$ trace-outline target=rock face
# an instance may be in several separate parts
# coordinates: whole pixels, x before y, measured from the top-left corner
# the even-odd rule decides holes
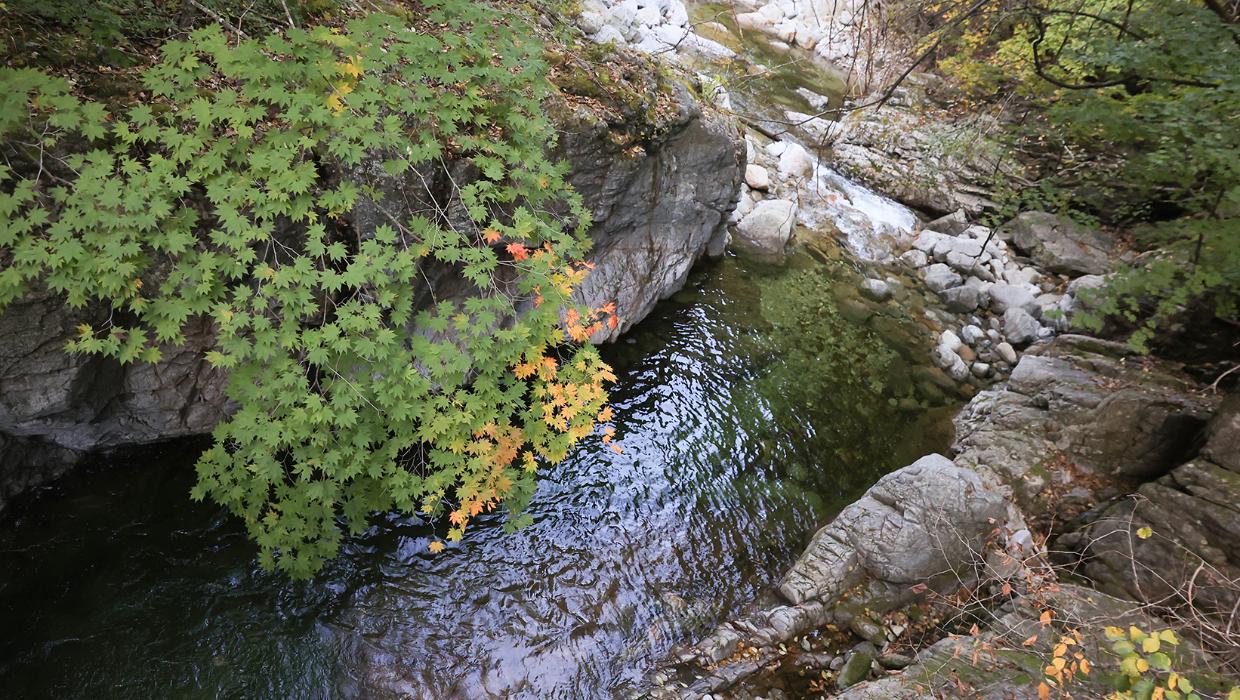
[[[1207,429],[1207,440],[1199,455],[1156,480],[1142,485],[1134,498],[1124,499],[1106,507],[1098,517],[1082,529],[1059,538],[1057,546],[1082,556],[1076,570],[1101,590],[1140,601],[1155,601],[1173,608],[1191,603],[1198,612],[1226,623],[1240,594],[1234,582],[1240,581],[1240,395],[1233,395],[1226,401]],[[1148,527],[1151,534],[1143,539],[1137,532]]]
[[[101,323],[107,316],[105,309],[70,310],[50,294],[36,294],[0,313],[0,510],[14,495],[58,476],[88,452],[206,433],[229,412],[224,376],[211,368],[202,355],[212,342],[211,328],[205,323],[190,328],[185,346],[165,349],[161,363],[124,365],[96,357],[68,355],[62,350],[79,323]],[[561,140],[553,157],[571,161],[570,180],[593,215],[591,260],[596,266],[577,293],[579,301],[596,307],[615,300],[623,323],[599,333],[594,342],[609,342],[649,313],[657,301],[680,289],[694,263],[712,246],[721,253],[744,164],[744,146],[737,130],[725,120],[704,112],[683,87],[676,87],[679,110],[641,157],[623,156],[609,140],[606,126],[582,116],[561,114]],[[440,299],[468,292],[468,288],[447,268],[428,273]],[[386,183],[405,203],[418,202],[423,184]],[[363,226],[368,214],[363,205],[353,216]],[[445,172],[430,175],[447,180]]]
[[[1070,627],[1089,629],[1099,621],[1123,627],[1134,625],[1145,630],[1168,628],[1168,623],[1138,610],[1133,604],[1087,588],[1061,583],[1058,588],[1039,597],[1038,607],[1014,605],[1002,610],[988,629],[975,636],[950,636],[918,653],[914,663],[900,674],[859,684],[834,697],[844,700],[912,700],[963,697],[991,700],[1035,700],[1038,696],[1038,680],[1060,634]],[[1088,675],[1080,674],[1071,682],[1073,696],[1104,698],[1114,692],[1108,678],[1118,671],[1118,658],[1109,652],[1101,635],[1088,635],[1079,649],[1096,669]],[[1189,641],[1176,648],[1178,667],[1211,671],[1216,661]],[[1042,608],[1055,609],[1058,626],[1049,634],[1037,617]]]
[[[74,328],[81,323],[102,323],[108,318],[105,309],[70,310],[53,294],[38,293],[10,306],[0,317],[0,443],[0,510],[14,495],[60,475],[88,451],[128,444],[144,443],[208,432],[230,409],[224,395],[225,377],[205,360],[202,353],[212,340],[211,330],[205,322],[190,328],[184,348],[167,348],[160,363],[123,365],[106,358],[66,354],[64,345],[78,334]]]
[[[615,300],[621,320],[617,328],[601,330],[592,340],[599,343],[614,340],[651,312],[657,301],[681,289],[691,268],[709,249],[721,254],[726,241],[727,225],[744,172],[744,142],[734,125],[720,117],[703,111],[683,87],[677,86],[680,114],[644,157],[629,158],[609,144],[604,125],[586,122],[561,126],[560,156],[571,162],[570,182],[582,196],[593,217],[591,260],[595,265],[576,295],[583,304],[596,307]]]
[[[906,99],[890,101],[880,108],[855,111],[844,116],[833,149],[832,165],[843,174],[864,183],[904,204],[936,214],[946,214],[962,210],[973,217],[994,206],[990,190],[996,170],[1010,176],[1020,177],[1012,162],[1001,158],[1002,149],[982,135],[986,128],[955,121],[944,112],[937,110],[929,96],[927,76],[915,75],[900,88]],[[935,229],[956,234],[951,223],[941,222]]]
[[[780,594],[796,605],[812,600],[833,604],[852,588],[863,586],[863,596],[886,605],[898,604],[913,584],[947,577],[954,581],[959,565],[972,559],[970,552],[982,550],[982,541],[1006,515],[1006,503],[1002,494],[985,486],[976,473],[959,467],[941,455],[929,455],[881,479],[863,497],[846,508],[833,522],[816,533],[807,548],[779,585]]]
[[[1055,273],[1071,275],[1099,275],[1111,270],[1110,256],[1114,249],[1114,242],[1106,236],[1095,230],[1087,228],[1071,220],[1045,212],[1031,211],[1022,213],[999,228],[997,233],[1031,258],[1038,266]]]
[[[1076,335],[1065,335],[1030,349],[1021,358],[1006,386],[979,393],[956,418],[955,463],[991,476],[1012,488],[1018,503],[1028,512],[1041,511],[1039,496],[1057,478],[1067,477],[1053,471],[1067,465],[1105,476],[1131,479],[1148,478],[1165,473],[1185,458],[1217,402],[1194,391],[1196,385],[1169,366],[1157,365],[1142,369],[1125,345]]]

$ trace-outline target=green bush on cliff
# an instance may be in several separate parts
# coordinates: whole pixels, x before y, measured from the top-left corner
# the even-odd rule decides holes
[[[371,14],[334,27],[322,26],[237,42],[213,25],[163,47],[161,60],[144,72],[137,104],[114,110],[75,95],[69,82],[31,69],[0,69],[0,309],[37,287],[54,290],[74,307],[100,310],[101,322],[81,325],[68,350],[130,362],[159,362],[163,348],[185,342],[188,323],[207,318],[215,329],[210,364],[227,370],[235,415],[215,430],[215,444],[199,459],[194,498],[212,498],[243,518],[265,565],[306,577],[337,551],[344,530],[359,531],[371,512],[394,509],[450,518],[449,539],[459,539],[469,519],[503,504],[520,520],[539,460],[559,461],[599,421],[610,371],[584,339],[608,315],[574,308],[569,295],[582,277],[587,215],[563,178],[564,169],[543,155],[555,132],[540,109],[548,87],[540,47],[515,20],[465,0],[436,0],[417,18]],[[427,279],[446,268],[473,286],[464,298],[437,299]],[[426,168],[476,173],[444,194],[421,190]],[[416,190],[381,196],[393,180]]]
[[[1018,188],[1043,200],[1027,203],[1040,208],[1046,200],[1062,202],[1093,219],[1133,230],[1139,246],[1150,254],[1120,273],[1087,322],[1097,328],[1105,316],[1122,316],[1139,325],[1133,343],[1143,348],[1160,323],[1194,304],[1210,304],[1218,316],[1236,318],[1240,293],[1240,16],[1234,4],[1178,0],[1056,0],[1035,4],[1005,0],[935,3],[945,30],[941,66],[977,95],[1014,94],[1030,109],[1025,147],[1041,153],[1042,177],[1037,188]]]

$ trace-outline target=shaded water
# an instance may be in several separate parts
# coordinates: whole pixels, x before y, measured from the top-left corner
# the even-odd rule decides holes
[[[906,357],[925,356],[914,331],[879,335],[838,313],[834,294],[852,295],[852,273],[801,256],[782,269],[731,259],[706,266],[623,342],[604,350],[620,376],[612,395],[622,456],[591,440],[544,476],[530,509],[535,524],[514,534],[503,533],[496,518],[473,525],[464,542],[437,556],[426,552],[433,525],[391,516],[347,544],[342,555],[311,583],[294,583],[258,570],[240,525],[211,506],[188,502],[196,444],[175,444],[65,479],[48,496],[19,507],[0,533],[0,684],[4,697],[322,698],[355,696],[588,698],[624,696],[671,646],[691,639],[741,607],[778,579],[814,529],[889,470],[947,442],[946,408],[929,409],[908,389]],[[802,321],[822,333],[794,331]]]

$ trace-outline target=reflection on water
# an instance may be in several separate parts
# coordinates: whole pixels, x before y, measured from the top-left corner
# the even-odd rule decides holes
[[[924,349],[892,348],[821,300],[832,295],[833,268],[801,262],[781,271],[728,259],[698,272],[687,289],[659,307],[631,336],[606,351],[621,378],[612,395],[622,456],[592,440],[544,476],[530,509],[534,524],[514,534],[503,534],[497,516],[472,526],[465,541],[438,556],[427,553],[431,525],[390,516],[357,539],[312,583],[293,583],[257,570],[240,527],[215,509],[186,501],[194,446],[184,444],[63,481],[56,496],[27,505],[0,535],[0,684],[11,697],[545,697],[582,698],[624,696],[672,645],[687,641],[752,600],[793,560],[810,532],[884,473],[925,450],[945,447],[944,410],[928,411],[911,396],[904,357],[924,357]]]

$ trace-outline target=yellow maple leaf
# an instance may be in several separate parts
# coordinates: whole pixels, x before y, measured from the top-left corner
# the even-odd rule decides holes
[[[442,552],[445,548],[444,542],[437,540],[431,542],[428,546],[429,551],[433,553],[438,553]]]

